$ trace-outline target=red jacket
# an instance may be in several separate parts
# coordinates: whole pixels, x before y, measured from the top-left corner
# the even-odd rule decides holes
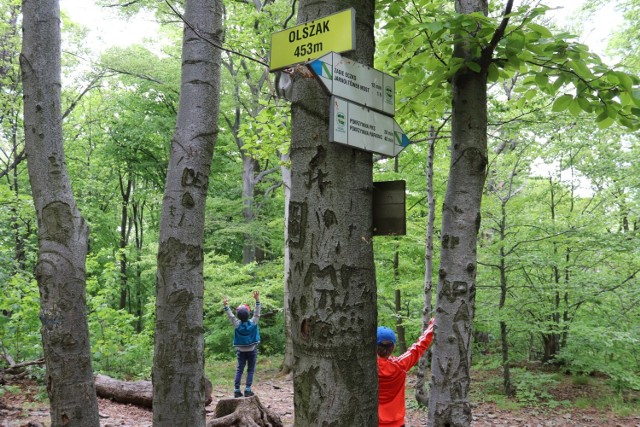
[[[419,360],[423,353],[427,350],[431,343],[433,338],[433,318],[429,326],[416,343],[411,346],[405,353],[398,357],[382,358],[378,356],[377,360],[378,370],[378,382],[379,386],[378,405],[379,427],[399,427],[405,424],[405,390],[406,374]]]

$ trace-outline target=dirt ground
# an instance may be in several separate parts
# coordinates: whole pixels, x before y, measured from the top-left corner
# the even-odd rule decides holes
[[[579,426],[640,427],[640,416],[626,417],[616,416],[612,413],[598,411],[594,409],[541,409],[537,408],[513,411],[498,409],[495,405],[482,403],[474,406],[472,427],[494,426],[499,427],[567,427]],[[35,385],[22,382],[4,385],[5,392],[0,395],[0,427],[49,427],[48,410],[46,405],[36,399],[38,389]],[[258,379],[253,388],[263,405],[279,415],[285,426],[294,426],[293,403],[293,387],[291,378],[281,377]],[[119,404],[105,399],[99,399],[101,427],[152,427],[152,412],[135,406]],[[412,396],[411,384],[408,384],[407,401],[407,427],[425,427],[427,414],[424,410],[416,408]],[[212,417],[217,402],[222,399],[231,397],[228,390],[214,387],[212,403],[206,408],[208,416]],[[558,392],[570,397],[579,393],[569,387]]]

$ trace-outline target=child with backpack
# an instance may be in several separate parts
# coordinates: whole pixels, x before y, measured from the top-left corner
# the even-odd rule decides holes
[[[260,337],[258,325],[261,305],[259,299],[259,291],[253,291],[253,297],[255,300],[255,306],[253,316],[250,320],[250,307],[246,304],[242,304],[236,308],[236,314],[234,315],[228,305],[228,300],[225,296],[223,300],[223,304],[226,315],[234,327],[234,334],[233,345],[236,349],[237,363],[234,386],[234,397],[238,398],[243,396],[240,387],[245,366],[247,366],[247,373],[244,393],[244,397],[249,397],[254,395],[251,389],[255,369],[258,350],[257,347],[260,341]]]

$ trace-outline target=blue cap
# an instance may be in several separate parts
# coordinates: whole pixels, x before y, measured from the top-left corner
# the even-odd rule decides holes
[[[390,342],[395,345],[396,341],[396,337],[394,332],[390,329],[386,327],[382,326],[381,326],[377,328],[377,345],[379,345],[383,343],[384,342]]]

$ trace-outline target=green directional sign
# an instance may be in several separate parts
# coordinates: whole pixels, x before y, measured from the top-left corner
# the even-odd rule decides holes
[[[377,153],[391,157],[397,156],[410,142],[407,136],[402,130],[393,117],[381,113],[363,106],[332,95],[330,103],[329,141],[348,145],[366,151]]]
[[[373,68],[346,58],[335,52],[331,52],[309,63],[309,67],[331,94],[392,116],[395,114],[395,79],[391,76]]]
[[[307,62],[320,57],[332,51],[343,52],[355,49],[355,11],[352,7],[343,11],[272,34],[271,39],[270,71],[274,71],[288,67],[295,64]]]

